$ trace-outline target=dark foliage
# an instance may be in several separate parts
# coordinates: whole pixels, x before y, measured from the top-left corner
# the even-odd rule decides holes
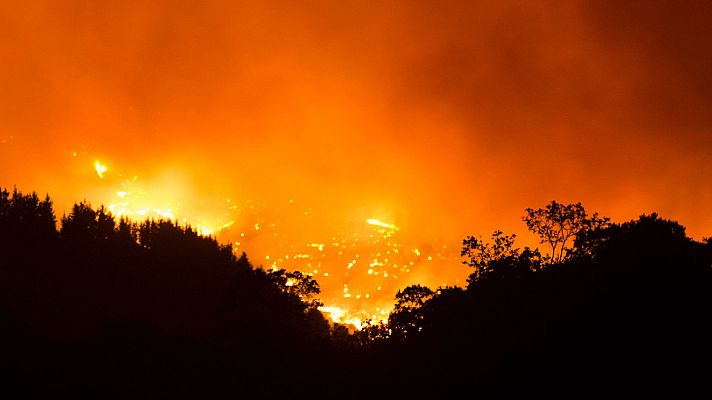
[[[339,377],[329,323],[318,310],[318,283],[300,272],[268,271],[252,266],[245,254],[236,259],[230,245],[220,245],[212,238],[200,236],[194,229],[164,220],[148,220],[136,225],[124,219],[118,221],[102,207],[96,210],[86,203],[75,204],[70,214],[63,217],[58,230],[50,199],[40,200],[36,194],[0,191],[0,314],[1,375],[29,395],[90,395],[98,397],[199,396],[211,393],[250,393],[275,394],[310,392],[305,383],[322,375]]]
[[[364,396],[425,398],[533,396],[591,398],[669,394],[678,398],[707,391],[710,328],[706,324],[712,310],[712,239],[697,242],[687,237],[683,226],[652,214],[621,224],[610,224],[606,218],[588,217],[580,203],[573,207],[557,204],[552,213],[528,211],[533,232],[553,235],[552,257],[542,257],[538,249],[516,248],[513,237],[496,230],[490,244],[471,236],[463,240],[463,263],[474,270],[466,288],[411,286],[399,291],[388,323],[369,323],[353,335],[345,326],[329,323],[319,311],[319,284],[308,275],[283,270],[269,271],[252,265],[245,254],[235,258],[231,247],[171,221],[149,220],[136,224],[84,203],[76,204],[58,227],[50,199],[2,189],[0,196],[0,370],[5,390],[21,389],[24,397],[174,398],[257,397],[355,398]],[[558,210],[573,210],[571,225]],[[568,229],[559,240],[555,229]]]
[[[471,237],[463,242],[463,255],[470,257],[464,263],[476,269],[467,288],[442,288],[420,306],[407,311],[418,320],[389,319],[388,332],[409,331],[404,344],[402,335],[392,334],[380,340],[382,346],[398,352],[384,353],[380,364],[405,375],[401,388],[412,394],[450,396],[467,391],[478,397],[507,397],[541,395],[571,398],[640,397],[665,394],[680,397],[707,392],[706,364],[709,360],[711,331],[708,321],[712,311],[712,245],[688,239],[682,226],[653,214],[622,224],[602,224],[578,236],[570,256],[541,268],[540,258],[531,251],[520,252],[513,246],[513,239],[495,231],[492,246]]]

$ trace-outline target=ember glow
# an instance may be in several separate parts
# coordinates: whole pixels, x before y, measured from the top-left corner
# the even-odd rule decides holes
[[[576,202],[620,222],[654,211],[686,226],[696,240],[712,233],[712,40],[712,6],[707,2],[505,2],[430,2],[394,1],[376,6],[362,2],[161,2],[5,1],[0,10],[0,185],[51,194],[60,217],[76,201],[86,200],[133,219],[168,217],[228,243],[262,267],[297,269],[316,277],[322,288],[322,299],[335,320],[387,316],[397,290],[413,282],[427,285],[462,284],[469,271],[459,261],[459,245],[470,234],[488,235],[496,229],[519,234],[521,245],[538,245],[520,220],[526,207],[540,207],[550,201]]]

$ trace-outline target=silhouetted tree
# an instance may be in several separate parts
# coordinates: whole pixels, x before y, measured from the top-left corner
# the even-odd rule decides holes
[[[391,338],[390,324],[383,321],[379,321],[375,322],[370,319],[366,319],[368,320],[362,321],[362,329],[354,334],[356,336],[360,345],[367,347],[378,343],[382,343]]]
[[[83,202],[74,204],[72,210],[69,215],[62,216],[60,233],[63,238],[74,240],[89,240],[97,238],[98,232],[98,226],[97,213],[88,202],[84,201]]]
[[[43,243],[56,234],[56,221],[51,200],[48,195],[41,201],[35,192],[25,195],[14,188],[11,194],[5,189],[0,189],[0,234],[5,234],[4,241],[38,241]]]
[[[412,285],[398,291],[395,297],[396,303],[393,310],[389,316],[388,323],[391,336],[400,340],[405,339],[413,335],[422,330],[423,312],[423,305],[435,294],[430,288],[420,285]]]
[[[298,271],[287,271],[284,269],[270,270],[266,273],[271,281],[284,292],[290,295],[295,296],[309,308],[315,309],[323,305],[316,296],[321,292],[320,287],[316,280],[311,276]]]
[[[595,213],[589,216],[581,203],[569,204],[564,205],[553,200],[543,208],[536,209],[528,208],[523,219],[528,229],[539,236],[542,243],[548,243],[551,248],[551,262],[560,263],[566,256],[565,251],[571,250],[567,245],[571,239],[573,241],[584,232],[604,227],[610,222],[608,217],[600,217]]]
[[[541,266],[541,256],[538,249],[532,250],[527,247],[522,251],[514,246],[516,234],[504,235],[502,231],[497,230],[492,235],[492,243],[486,243],[480,238],[469,236],[463,240],[463,246],[461,252],[461,256],[466,258],[462,263],[476,270],[468,278],[468,282],[473,283],[488,278],[501,277],[516,274],[520,276],[539,270]]]
[[[138,235],[138,231],[136,225],[132,223],[129,219],[123,216],[119,220],[118,224],[116,227],[116,236],[120,242],[121,242],[126,246],[135,245],[139,243]]]

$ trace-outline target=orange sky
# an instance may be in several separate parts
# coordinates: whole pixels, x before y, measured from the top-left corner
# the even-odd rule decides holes
[[[549,201],[582,202],[588,208],[621,222],[653,211],[682,223],[696,240],[712,234],[712,3],[699,1],[564,2],[524,1],[459,2],[391,1],[377,5],[359,1],[119,1],[5,1],[0,4],[0,185],[51,194],[60,214],[75,200],[87,199],[95,204],[112,201],[122,180],[135,175],[155,201],[171,199],[182,215],[195,219],[227,221],[225,199],[285,202],[290,198],[316,215],[309,221],[281,221],[294,237],[328,236],[334,227],[374,217],[397,225],[408,243],[446,242],[456,247],[466,234],[488,235],[496,228],[519,233],[528,241],[521,218],[526,207],[541,207]],[[109,168],[104,180],[99,179],[91,166],[98,159]],[[456,263],[457,274],[467,273]]]

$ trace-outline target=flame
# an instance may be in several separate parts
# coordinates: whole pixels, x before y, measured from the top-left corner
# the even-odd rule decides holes
[[[358,330],[362,330],[362,322],[360,318],[354,317],[347,317],[347,313],[342,308],[333,306],[323,306],[318,309],[327,315],[334,323],[338,323],[348,325],[352,325]]]
[[[101,164],[98,160],[95,160],[94,165],[94,167],[98,176],[102,179],[104,178],[104,174],[107,170],[107,168],[106,166]]]
[[[381,221],[377,219],[367,219],[366,222],[371,225],[377,226],[388,229],[393,230],[399,230],[399,228],[395,225],[386,223]]]
[[[142,222],[147,219],[164,219],[193,226],[200,235],[207,236],[214,235],[230,227],[235,223],[234,219],[222,217],[216,212],[208,212],[198,213],[192,207],[188,209],[185,205],[190,204],[196,190],[190,190],[183,179],[173,176],[159,180],[142,181],[137,174],[127,178],[123,178],[117,182],[106,181],[110,188],[102,199],[102,204],[108,204],[107,208],[114,215],[118,217],[125,217],[135,222]],[[93,164],[98,176],[103,179],[108,168],[98,160]],[[122,177],[125,175],[117,172],[115,176]]]
[[[209,236],[213,234],[214,232],[214,230],[208,227],[199,227],[201,226],[197,227],[198,233],[203,236]]]

